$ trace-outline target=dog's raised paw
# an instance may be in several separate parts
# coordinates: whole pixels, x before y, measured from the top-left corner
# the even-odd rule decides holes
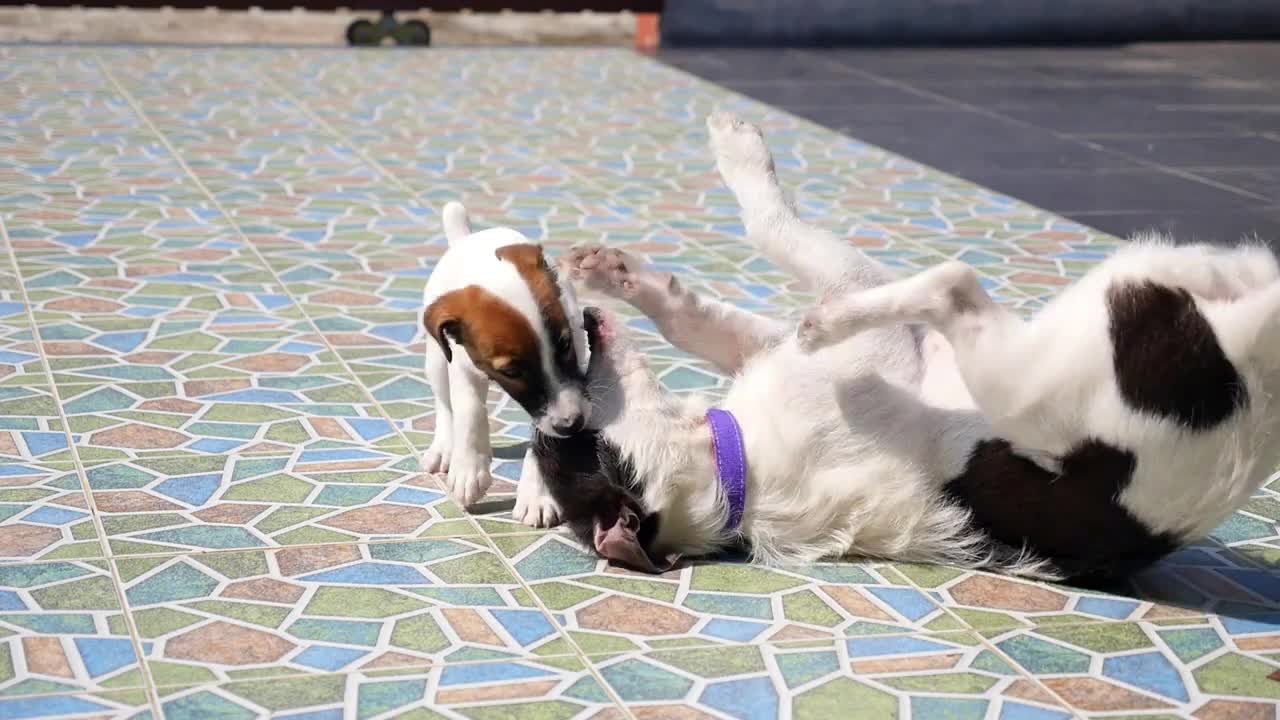
[[[570,253],[569,266],[572,278],[582,281],[589,288],[617,298],[628,299],[634,296],[639,288],[636,275],[642,264],[638,259],[620,250],[597,245],[577,247]]]
[[[771,207],[781,201],[781,192],[777,185],[772,157],[769,151],[762,130],[727,113],[714,113],[707,120],[712,149],[716,159],[717,168],[726,185],[744,208]]]
[[[801,349],[806,352],[813,352],[832,343],[846,335],[829,307],[819,306],[805,313],[800,321],[796,333],[797,341]]]

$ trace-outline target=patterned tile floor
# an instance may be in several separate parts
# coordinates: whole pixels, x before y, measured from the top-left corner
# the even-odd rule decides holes
[[[807,123],[627,52],[589,50],[384,52],[0,47],[0,597],[0,717],[158,717],[673,718],[876,717],[1040,719],[1091,717],[1273,718],[1280,695],[1280,480],[1263,490],[1206,545],[1179,553],[1115,596],[920,566],[847,562],[773,570],[715,561],[648,578],[605,567],[554,532],[534,532],[511,522],[512,484],[503,481],[473,514],[463,513],[417,465],[434,426],[415,319],[422,284],[443,245],[435,210],[447,199],[462,198],[480,224],[513,224],[557,252],[584,240],[619,244],[681,274],[697,289],[767,313],[786,314],[807,300],[742,241],[733,203],[711,170],[701,119],[713,108],[732,109],[764,123],[786,182],[797,189],[802,209],[882,261],[908,272],[955,257],[976,265],[1000,300],[1028,312],[1114,248],[1117,240]],[[724,378],[662,342],[643,319],[630,317],[668,385],[716,394]],[[491,407],[500,478],[515,479],[525,416],[496,393]]]

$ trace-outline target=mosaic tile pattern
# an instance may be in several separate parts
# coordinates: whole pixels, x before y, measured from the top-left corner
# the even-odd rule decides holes
[[[1077,717],[1274,718],[1280,667],[1280,475],[1204,544],[1179,553],[1120,589],[1087,591],[933,567],[853,561],[764,570],[724,557],[650,577],[610,568],[557,532],[532,532],[509,517],[528,417],[494,390],[489,400],[497,482],[484,504],[464,513],[417,464],[436,422],[416,316],[422,284],[445,246],[436,212],[445,200],[464,200],[477,224],[511,224],[558,253],[581,241],[624,246],[706,295],[781,317],[812,300],[745,242],[733,199],[714,174],[701,121],[711,109],[731,109],[761,122],[798,207],[879,260],[907,274],[955,258],[975,266],[996,299],[1029,314],[1120,241],[797,119],[631,54],[607,50],[436,50],[425,52],[4,47],[0,50],[0,462],[0,717],[615,718],[984,718],[1038,720]],[[659,339],[650,323],[617,306],[669,388],[718,395],[726,378]],[[404,77],[421,78],[431,92],[405,92]]]

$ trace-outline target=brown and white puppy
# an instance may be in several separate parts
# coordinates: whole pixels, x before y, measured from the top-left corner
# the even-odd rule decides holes
[[[586,352],[582,318],[571,284],[562,282],[546,261],[541,247],[513,229],[498,227],[472,233],[465,209],[457,202],[447,203],[441,213],[449,248],[434,268],[424,290],[423,325],[435,342],[427,342],[426,371],[436,400],[435,436],[423,462],[426,472],[447,472],[450,493],[465,506],[482,498],[492,481],[486,394],[491,379],[527,411],[539,433],[562,438],[582,429],[590,411],[585,385]],[[543,489],[535,464],[527,454],[517,492],[516,520],[535,526],[557,521],[557,505]]]

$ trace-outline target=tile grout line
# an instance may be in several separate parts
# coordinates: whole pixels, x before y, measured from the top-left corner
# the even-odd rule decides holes
[[[177,163],[218,212],[229,222],[236,232],[281,287],[284,292],[300,309],[314,328],[314,320],[288,289],[258,249],[247,237],[237,221],[208,189],[186,162],[182,155],[167,137],[163,135],[134,98],[102,64],[96,55],[95,60],[103,70],[110,82],[130,105],[135,113],[157,137]],[[508,568],[551,624],[579,654],[580,659],[627,716],[631,717],[630,712],[617,700],[611,688],[598,676],[595,667],[586,660],[586,655],[568,633],[563,629],[520,575],[493,543],[472,515],[466,514],[467,520],[477,530],[477,534]],[[364,386],[345,360],[328,341],[317,327],[317,333],[356,383],[406,444],[416,460],[421,464],[421,458],[417,450],[394,420]],[[284,90],[268,76],[264,75],[279,93]],[[299,107],[304,106],[285,90],[285,95]],[[344,139],[330,128],[326,127],[335,138]],[[304,108],[304,114],[310,115],[309,108]]]
[[[1006,115],[1002,113],[947,96],[900,81],[883,77],[873,72],[846,65],[838,61],[822,57],[806,51],[787,51],[805,57],[811,57],[827,66],[870,81],[882,86],[895,88],[928,99],[994,119],[1050,133],[1055,138],[1136,163],[1152,169],[1223,190],[1239,196],[1256,200],[1269,201],[1267,197],[1224,183],[1218,182],[1184,170],[1101,146],[1086,139],[1066,134]]]
[[[141,687],[156,718],[161,717],[159,698],[143,649],[140,633],[128,606],[123,583],[116,565],[112,557],[104,524],[96,506],[84,466],[73,438],[69,422],[64,410],[59,391],[53,380],[53,375],[12,243],[4,219],[0,216],[0,241],[4,246],[13,270],[31,330],[63,431],[71,456],[71,464],[75,471],[98,538],[99,549],[102,554],[102,558],[77,558],[76,561],[86,562],[101,559],[106,566],[111,578],[121,617],[124,621],[142,680]]]
[[[530,585],[500,549],[474,516],[463,507],[463,511],[468,522],[477,530],[477,534],[503,564],[542,613],[544,617],[574,651],[576,655],[603,690],[626,717],[634,717],[611,686],[605,681],[587,654],[570,634],[557,620]],[[419,207],[424,207],[417,199],[417,192],[369,156],[364,150],[317,113],[280,83],[268,72],[264,72],[263,77],[270,86],[296,106],[310,120],[316,123],[333,137],[348,146],[369,166],[409,195],[409,202]],[[396,430],[408,442],[399,428],[392,423]],[[339,360],[346,366],[346,361],[339,356]]]

